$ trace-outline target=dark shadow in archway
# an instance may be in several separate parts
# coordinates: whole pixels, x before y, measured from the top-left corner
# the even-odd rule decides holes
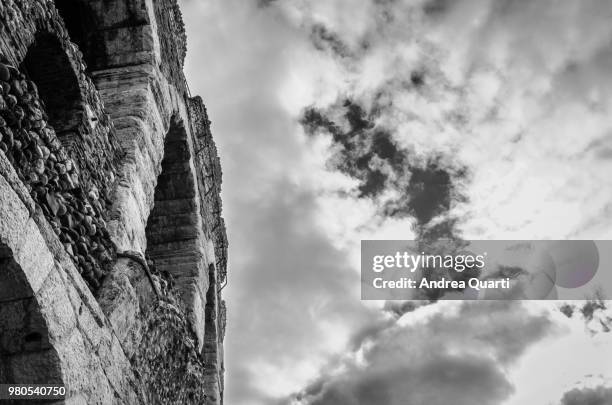
[[[54,35],[47,33],[36,34],[35,41],[30,48],[21,66],[21,70],[37,85],[39,95],[45,105],[49,123],[55,130],[62,143],[66,144],[77,136],[79,128],[83,123],[83,105],[78,79],[67,55],[58,39]]]
[[[5,245],[0,243],[0,384],[62,384],[60,361],[57,353],[50,343],[46,323],[41,314],[38,304],[31,288],[22,270],[13,257],[12,251]]]
[[[164,156],[162,162],[162,170],[158,178],[155,194],[154,206],[148,219],[146,228],[147,246],[147,255],[154,260],[157,270],[166,271],[174,277],[181,291],[184,286],[199,278],[198,266],[201,260],[201,256],[198,246],[198,214],[194,177],[190,165],[190,154],[186,131],[182,123],[173,118],[164,143]]]
[[[77,44],[82,54],[88,70],[96,70],[96,63],[100,56],[104,54],[104,41],[99,29],[99,23],[95,17],[90,0],[55,0],[54,3],[67,28],[71,41]]]

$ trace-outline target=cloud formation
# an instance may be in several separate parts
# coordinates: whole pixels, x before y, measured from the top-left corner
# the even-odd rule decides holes
[[[348,98],[329,107],[327,111],[321,111],[312,107],[305,110],[301,122],[308,134],[313,135],[321,133],[331,136],[335,145],[335,152],[330,161],[333,170],[338,170],[358,180],[357,198],[376,198],[382,207],[380,215],[390,217],[415,218],[417,226],[424,227],[436,216],[447,213],[451,205],[451,200],[461,200],[454,182],[463,180],[465,173],[462,169],[455,169],[444,163],[444,157],[433,156],[423,163],[412,157],[410,151],[401,149],[393,139],[393,133],[383,127],[376,124],[376,116],[365,111],[363,107]],[[339,122],[334,121],[335,116]]]
[[[498,238],[551,237],[580,233],[603,237],[609,227],[591,219],[609,211],[610,187],[601,188],[603,171],[610,170],[610,159],[602,159],[609,147],[610,122],[607,118],[612,94],[608,72],[611,65],[609,46],[612,36],[608,21],[612,5],[597,0],[563,4],[550,0],[527,3],[483,0],[439,1],[371,1],[356,10],[342,2],[296,1],[275,5],[307,33],[320,33],[311,39],[315,49],[329,56],[343,69],[345,82],[335,86],[340,98],[330,101],[314,100],[318,111],[342,108],[343,99],[374,113],[376,128],[384,128],[401,149],[425,162],[443,156],[442,165],[465,167],[472,176],[465,190],[466,203],[457,208],[466,233],[493,236]],[[361,183],[360,187],[379,187],[384,175],[373,169],[370,182]],[[554,219],[563,211],[575,212],[563,225]]]
[[[522,355],[525,350],[554,331],[553,322],[544,314],[527,313],[520,304],[507,302],[494,302],[478,303],[467,303],[437,304],[433,306],[423,307],[406,316],[414,319],[402,319],[375,339],[365,341],[363,345],[338,373],[323,376],[302,393],[298,395],[295,403],[312,405],[333,404],[343,405],[412,404],[452,403],[457,404],[499,404],[513,392],[513,387],[504,370]],[[510,332],[518,329],[523,332],[519,335]]]
[[[404,239],[449,236],[484,239],[607,238],[611,236],[612,189],[607,175],[612,167],[612,122],[609,118],[612,98],[611,3],[599,0],[574,2],[490,0],[371,0],[355,5],[354,0],[207,0],[182,0],[190,47],[186,69],[192,91],[202,95],[209,110],[224,169],[223,198],[230,242],[229,285],[225,291],[229,306],[226,348],[226,403],[242,405],[287,404],[291,393],[303,391],[301,400],[319,404],[390,403],[404,397],[435,404],[435,395],[451,395],[466,403],[487,389],[485,400],[494,403],[529,392],[529,380],[513,381],[509,370],[551,331],[547,320],[520,306],[464,306],[461,318],[442,303],[415,308],[406,303],[366,304],[359,301],[358,243],[361,238]],[[428,392],[403,390],[401,381],[428,388]],[[581,363],[578,348],[564,364]],[[550,387],[558,400],[568,388]],[[434,381],[442,382],[448,389],[431,389]]]
[[[560,405],[604,405],[612,403],[612,387],[606,387],[600,386],[595,388],[574,389],[565,393],[561,401]]]

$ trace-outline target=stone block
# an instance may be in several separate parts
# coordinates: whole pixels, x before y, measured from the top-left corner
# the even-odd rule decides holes
[[[135,377],[131,370],[131,365],[125,355],[121,343],[114,337],[110,342],[101,345],[97,354],[99,358],[107,380],[110,385],[123,403],[132,403],[126,400],[135,397],[134,389]]]
[[[183,278],[177,281],[177,288],[180,293],[181,298],[189,324],[197,338],[197,352],[201,351],[204,343],[205,325],[205,309],[206,299],[199,287],[199,280],[195,278],[189,279]]]
[[[41,312],[46,321],[48,330],[50,337],[56,341],[61,341],[71,335],[76,327],[76,316],[74,310],[67,293],[68,287],[64,283],[58,272],[62,270],[53,269],[40,289],[36,294],[36,299],[41,308]]]
[[[164,213],[165,212],[171,212],[177,214],[190,213],[194,212],[197,208],[196,200],[192,198],[184,198],[186,199],[165,200],[161,200],[155,201],[154,210]]]
[[[145,0],[136,0],[132,1],[120,0],[89,0],[90,6],[101,19],[100,26],[105,27],[117,25],[122,26],[138,26],[150,23]],[[131,49],[128,45],[127,49]]]
[[[114,391],[111,387],[107,377],[106,370],[102,368],[100,355],[94,352],[92,347],[87,344],[79,329],[75,328],[69,336],[60,344],[56,348],[59,357],[63,366],[63,372],[64,382],[67,387],[69,397],[82,395],[88,399],[88,403],[97,403],[102,404],[111,403],[114,396]]]
[[[54,258],[48,248],[45,240],[39,231],[38,226],[33,219],[29,219],[23,228],[24,232],[17,248],[14,253],[15,260],[22,270],[33,292],[36,294],[48,277],[55,264]]]
[[[17,245],[20,237],[26,228],[26,224],[29,218],[30,214],[26,207],[18,196],[13,190],[10,185],[2,175],[0,175],[0,213],[3,213],[0,217],[0,243],[6,244],[13,251],[17,249]],[[11,213],[9,215],[3,214],[5,213]]]
[[[78,328],[81,332],[83,336],[85,336],[93,348],[96,352],[102,341],[109,341],[111,338],[111,334],[108,329],[99,325],[99,324],[87,306],[83,304],[79,309],[77,319]]]

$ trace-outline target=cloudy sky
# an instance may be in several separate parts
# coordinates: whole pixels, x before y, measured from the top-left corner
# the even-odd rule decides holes
[[[223,197],[230,244],[229,285],[224,292],[229,308],[226,344],[226,403],[233,405],[518,404],[568,405],[612,403],[612,360],[612,338],[596,317],[588,323],[579,316],[566,317],[552,303],[441,303],[426,305],[359,301],[359,244],[361,239],[412,239],[427,236],[458,236],[468,239],[612,239],[612,75],[612,2],[600,0],[181,0],[189,44],[186,72],[192,92],[202,96],[208,108],[224,171]]]

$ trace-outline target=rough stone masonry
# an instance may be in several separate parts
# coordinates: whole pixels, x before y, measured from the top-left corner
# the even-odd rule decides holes
[[[187,40],[177,0],[1,0],[0,5],[0,384],[56,383],[66,385],[66,404],[223,404],[223,343],[226,315],[221,293],[227,274],[227,243],[220,196],[221,170],[207,112],[201,98],[190,96],[183,72]]]

